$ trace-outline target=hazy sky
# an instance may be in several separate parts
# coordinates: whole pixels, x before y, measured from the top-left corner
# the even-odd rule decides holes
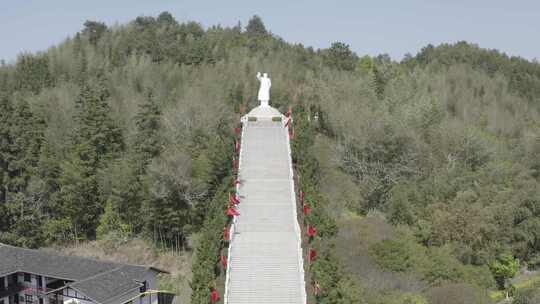
[[[387,53],[396,59],[401,59],[405,53],[415,53],[428,43],[435,44],[465,40],[476,43],[485,48],[496,48],[511,55],[518,55],[529,59],[540,58],[540,0],[381,0],[363,1],[315,0],[305,1],[285,0],[248,1],[240,0],[193,1],[173,0],[94,0],[90,1],[74,0],[0,0],[0,57],[12,62],[20,52],[44,50],[80,30],[86,19],[102,21],[110,25],[117,22],[124,23],[140,15],[155,16],[165,10],[171,12],[178,21],[195,20],[206,26],[217,24],[229,26],[241,21],[244,26],[252,15],[259,14],[269,30],[290,42],[299,42],[316,48],[327,47],[334,41],[342,41],[349,44],[359,55]]]

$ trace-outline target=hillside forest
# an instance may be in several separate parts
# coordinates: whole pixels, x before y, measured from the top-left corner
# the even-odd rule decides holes
[[[157,249],[194,254],[190,296],[181,302],[208,303],[208,287],[223,275],[215,266],[224,220],[222,210],[231,181],[231,163],[234,150],[234,131],[242,110],[257,106],[257,71],[266,71],[272,79],[272,105],[285,113],[292,106],[298,135],[292,144],[302,187],[315,210],[312,221],[318,225],[320,254],[310,270],[308,286],[311,303],[422,304],[495,303],[509,296],[515,304],[540,303],[540,227],[540,64],[465,42],[427,46],[397,62],[387,55],[365,56],[354,53],[348,45],[337,41],[324,50],[287,42],[271,32],[258,16],[234,27],[213,26],[206,28],[196,22],[178,23],[168,11],[155,17],[141,16],[126,24],[110,27],[98,21],[86,21],[75,35],[41,53],[21,53],[14,63],[0,63],[0,242],[30,248],[65,246],[103,239],[118,243],[142,238]],[[322,288],[316,295],[311,286],[315,281]],[[522,275],[533,278],[524,283],[515,280]]]

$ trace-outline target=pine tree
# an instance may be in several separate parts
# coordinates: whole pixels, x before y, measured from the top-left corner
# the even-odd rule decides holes
[[[161,111],[154,97],[153,93],[150,89],[146,94],[146,98],[143,104],[140,105],[139,111],[135,118],[135,122],[137,129],[134,139],[133,148],[136,162],[139,167],[139,174],[144,173],[146,167],[152,159],[158,156],[162,149],[163,143],[160,134],[160,130],[161,126],[160,122],[161,116]]]
[[[100,214],[103,212],[104,204],[103,199],[100,195],[97,177],[98,171],[109,160],[113,159],[116,154],[122,150],[123,146],[122,133],[110,116],[110,108],[108,104],[109,93],[105,86],[103,79],[98,78],[93,84],[84,84],[77,101],[77,108],[78,112],[75,118],[77,125],[73,138],[73,152],[69,160],[65,162],[62,169],[61,184],[61,197],[62,201],[61,214],[70,219],[72,226],[71,234],[78,238],[94,238]]]
[[[26,187],[31,176],[35,172],[39,159],[40,149],[43,139],[44,122],[40,119],[35,117],[31,111],[26,101],[22,100],[15,104],[12,119],[12,123],[9,132],[11,139],[10,152],[13,156],[9,163],[9,187],[11,191],[16,192],[23,191]]]
[[[19,56],[15,70],[16,86],[18,90],[27,90],[35,94],[38,94],[42,88],[47,87],[53,84],[53,78],[49,70],[49,59],[44,55],[38,55],[24,54]]]
[[[255,15],[248,21],[248,23],[246,27],[246,33],[250,36],[258,37],[267,35],[267,31],[265,26],[262,20],[259,16]]]
[[[12,105],[10,100],[5,94],[1,94],[0,97],[0,206],[6,202],[7,196],[8,167],[10,158],[12,157],[10,152],[11,140],[10,134],[11,124],[11,119],[13,111]]]

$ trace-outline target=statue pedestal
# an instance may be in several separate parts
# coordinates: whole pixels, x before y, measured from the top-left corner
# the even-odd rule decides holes
[[[256,121],[271,121],[277,117],[281,118],[281,121],[284,122],[286,117],[282,114],[276,109],[269,105],[265,106],[264,106],[261,101],[261,105],[258,106],[242,117],[241,121],[243,122],[247,122],[250,118],[255,118]]]
[[[269,105],[269,101],[267,100],[261,100],[260,102],[260,106],[268,107]]]

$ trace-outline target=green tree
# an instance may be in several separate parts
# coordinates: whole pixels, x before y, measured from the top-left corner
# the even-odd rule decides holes
[[[392,224],[397,225],[401,224],[412,225],[415,221],[415,216],[413,212],[412,207],[407,196],[406,187],[401,187],[397,186],[392,189],[391,193],[391,197],[389,201],[390,205],[389,210],[389,220]]]
[[[10,134],[11,126],[11,120],[13,112],[13,107],[10,99],[4,94],[0,92],[0,206],[2,206],[6,201],[8,191],[9,165],[9,161],[12,157],[10,148],[11,144],[11,138]]]
[[[255,15],[248,21],[248,23],[246,27],[246,32],[249,36],[254,37],[261,37],[267,35],[268,33],[264,24],[262,20],[259,16]]]
[[[163,26],[178,26],[178,24],[174,17],[173,18],[172,14],[166,11],[160,13],[156,20],[158,24],[162,25]]]
[[[77,126],[73,135],[73,149],[69,159],[63,163],[61,181],[62,214],[71,220],[72,234],[77,238],[94,238],[99,217],[103,211],[104,205],[103,199],[100,195],[98,180],[98,171],[123,148],[123,142],[121,130],[115,124],[110,115],[110,108],[108,104],[109,95],[102,79],[98,79],[95,83],[84,85],[76,102],[78,111],[75,118]]]
[[[45,126],[43,121],[35,116],[31,111],[28,104],[24,99],[15,104],[14,110],[11,119],[11,124],[9,133],[11,138],[10,149],[12,156],[9,160],[9,182],[8,187],[14,192],[23,191],[26,187],[30,178],[34,173],[36,167],[39,160],[40,149],[43,139],[43,131]]]
[[[325,60],[328,65],[338,69],[347,71],[351,71],[355,70],[358,61],[358,57],[355,53],[351,51],[349,45],[341,42],[334,42],[329,49],[325,50]]]
[[[518,259],[514,258],[511,254],[501,254],[497,260],[490,264],[490,268],[496,281],[500,290],[506,290],[506,296],[508,299],[508,291],[510,287],[509,280],[515,276],[519,269],[520,264]]]
[[[82,32],[85,36],[87,36],[89,41],[92,45],[96,46],[98,41],[107,30],[107,26],[104,23],[100,22],[87,20],[84,24],[84,28]]]
[[[53,83],[53,78],[49,70],[49,58],[45,55],[41,55],[23,54],[18,57],[16,66],[15,67],[15,80],[17,89],[22,90],[26,90],[35,94],[38,94],[43,88],[51,86]]]
[[[140,167],[140,171],[139,174],[143,173],[145,168],[153,158],[157,157],[161,153],[163,145],[163,139],[161,136],[161,111],[151,90],[147,91],[145,101],[139,107],[139,111],[135,117],[136,131],[134,138],[133,148],[136,160]]]
[[[372,70],[374,66],[373,60],[370,56],[366,55],[359,58],[358,63],[358,69],[364,73],[367,73],[365,74],[372,72]]]

